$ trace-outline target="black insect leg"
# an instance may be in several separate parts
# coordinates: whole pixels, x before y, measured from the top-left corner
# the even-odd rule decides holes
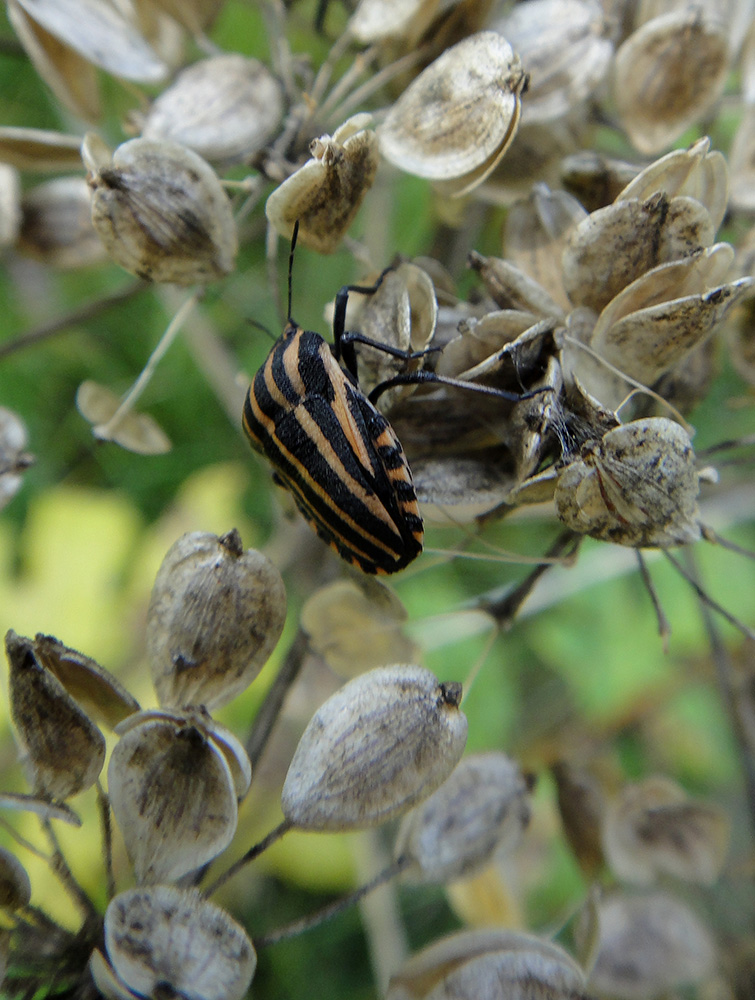
[[[389,389],[399,385],[431,383],[439,383],[476,392],[512,402],[526,400],[537,396],[545,392],[553,391],[553,386],[548,386],[525,392],[519,393],[440,375],[434,372],[424,370],[400,374],[386,380],[375,387],[368,396],[369,401],[374,405],[379,397]]]

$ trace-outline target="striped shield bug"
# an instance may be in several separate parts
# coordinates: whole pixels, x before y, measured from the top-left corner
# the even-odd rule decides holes
[[[423,524],[406,455],[391,425],[375,406],[375,401],[387,389],[397,385],[431,381],[464,387],[511,400],[525,398],[536,393],[516,394],[443,377],[424,370],[396,375],[377,386],[367,397],[358,386],[354,344],[359,341],[409,361],[428,352],[406,352],[344,330],[348,293],[372,294],[377,291],[389,267],[372,287],[344,286],[336,297],[333,348],[317,333],[303,329],[291,317],[291,279],[298,224],[293,233],[289,263],[287,326],[252,381],[244,403],[243,428],[253,448],[263,454],[273,466],[276,480],[290,491],[298,508],[317,534],[348,562],[368,574],[391,574],[405,567],[419,555],[423,546]]]

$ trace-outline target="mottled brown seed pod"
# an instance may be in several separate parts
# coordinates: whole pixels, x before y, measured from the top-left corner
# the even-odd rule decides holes
[[[167,139],[189,148],[211,162],[230,163],[247,159],[263,148],[279,126],[283,113],[283,96],[280,84],[265,66],[257,60],[234,53],[228,53],[199,61],[181,72],[170,87],[157,97],[147,116],[142,131],[144,137],[152,139]]]
[[[684,985],[698,982],[712,971],[715,961],[715,947],[711,933],[688,905],[666,893],[656,892],[631,894],[618,891],[605,895],[597,904],[597,948],[590,977],[591,992],[600,996],[622,997],[628,1000],[637,1000],[666,995]],[[588,919],[578,922],[575,933],[579,947],[588,929]]]
[[[299,223],[298,240],[320,253],[332,253],[337,249],[354,219],[366,193],[373,184],[379,160],[377,139],[374,131],[367,127],[371,122],[371,115],[361,113],[347,120],[331,136],[324,135],[312,141],[310,148],[312,157],[272,192],[266,203],[267,218],[276,231],[287,239],[291,239],[295,223]]]
[[[497,165],[516,133],[521,109],[520,97],[527,77],[509,43],[497,32],[486,31],[472,35],[448,49],[415,79],[392,107],[378,131],[381,152],[391,162],[404,171],[440,184],[445,192],[457,196],[467,193],[483,181]]]
[[[33,643],[10,630],[5,639],[10,671],[10,693],[11,713],[25,753],[31,783],[37,792],[56,800],[63,800],[88,788],[97,780],[105,760],[105,740],[101,733],[62,685],[60,681],[43,666],[34,654]]]
[[[452,879],[469,875],[490,863],[493,858],[509,852],[517,845],[530,818],[529,794],[531,787],[515,762],[502,753],[492,752],[465,757],[441,786],[426,800],[402,818],[394,846],[394,856],[398,859],[410,859],[411,863],[403,872],[403,877],[413,883],[444,883]]]
[[[205,900],[196,889],[181,889],[166,885],[158,885],[147,889],[133,889],[119,894],[110,903],[105,914],[104,929],[106,959],[98,949],[93,954],[90,968],[97,987],[110,1000],[121,1000],[125,996],[152,997],[179,996],[193,1000],[239,1000],[246,995],[256,968],[256,954],[248,935],[222,908]]]
[[[286,613],[286,596],[282,578],[271,562],[257,550],[244,550],[237,530],[222,536],[199,532],[185,534],[170,548],[157,574],[147,617],[147,645],[152,676],[161,706],[203,705],[211,710],[231,700],[252,682],[266,662],[281,635]]]
[[[558,945],[530,934],[510,930],[492,929],[457,932],[439,940],[411,957],[391,979],[385,1000],[442,1000],[452,997],[456,1000],[543,1000],[587,1000],[584,974],[575,961]]]
[[[166,140],[134,139],[118,147],[110,160],[102,143],[93,136],[88,136],[82,149],[82,156],[89,170],[89,183],[92,190],[92,221],[111,257],[126,270],[148,280],[186,285],[215,281],[232,271],[237,250],[237,235],[230,203],[215,172],[199,155],[184,147]]]
[[[689,436],[680,425],[666,418],[657,417],[634,421],[609,431],[600,439],[584,446],[580,457],[565,468],[558,478],[555,495],[558,516],[572,530],[618,544],[639,547],[668,547],[697,541],[701,534],[697,501],[699,482],[694,453]]]
[[[650,884],[666,874],[692,882],[710,885],[717,879],[723,865],[729,841],[730,823],[725,813],[714,805],[689,798],[681,787],[669,779],[661,777],[648,777],[640,782],[625,786],[609,805],[604,821],[603,842],[607,860],[614,873],[623,881],[639,884]]]
[[[121,738],[112,751],[108,769],[108,786],[113,812],[124,839],[138,883],[152,883],[176,879],[208,862],[227,847],[234,835],[238,819],[236,787],[224,750],[213,740],[211,729],[193,714],[186,718],[147,712],[129,719],[117,729]]]
[[[100,263],[108,256],[91,220],[91,192],[83,177],[64,177],[47,181],[26,192],[21,202],[22,222],[19,237],[19,249],[38,260],[62,269],[72,269]]]
[[[467,719],[459,709],[460,684],[440,684],[431,672],[418,666],[402,665],[374,669],[347,683],[317,710],[300,740],[285,779],[281,800],[285,818],[296,827],[312,830],[344,831],[374,826],[401,813],[430,794],[443,782],[459,761],[466,741]]]

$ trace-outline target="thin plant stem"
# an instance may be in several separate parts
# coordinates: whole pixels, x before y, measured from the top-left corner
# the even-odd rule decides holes
[[[487,660],[500,633],[500,629],[494,620],[493,625],[482,652],[467,674],[464,680],[462,697],[460,705],[467,698],[480,671]]]
[[[214,893],[239,871],[281,838],[287,832],[293,827],[289,820],[284,820],[260,841],[254,845],[240,858],[235,862],[203,891],[203,896],[208,897]]]
[[[128,284],[118,291],[80,306],[64,315],[51,320],[29,330],[12,340],[0,345],[0,360],[40,343],[98,316],[112,307],[117,306],[132,298],[148,286],[145,281],[136,281]]]
[[[250,733],[244,746],[250,759],[254,773],[263,754],[288,692],[300,673],[309,644],[307,635],[300,627],[256,716]]]
[[[751,711],[749,704],[744,707],[739,690],[740,686],[735,679],[733,662],[725,645],[711,613],[711,609],[707,601],[703,599],[698,591],[702,620],[708,636],[720,695],[731,724],[733,737],[738,748],[742,766],[753,834],[755,837],[755,748],[747,736],[747,725],[744,716]],[[694,561],[693,552],[688,552],[687,561],[691,568],[691,576],[697,579],[697,571]]]
[[[395,861],[362,886],[318,911],[270,933],[253,938],[253,943],[257,949],[269,946],[285,939],[297,936],[340,914],[377,888],[398,875],[409,863],[411,859],[406,855]]]
[[[664,653],[668,653],[669,643],[669,639],[671,632],[671,625],[663,609],[645,559],[642,554],[641,550],[635,549],[641,575],[643,582],[651,600],[655,612]]]
[[[115,881],[113,867],[112,844],[112,827],[109,797],[98,778],[96,785],[97,791],[97,799],[100,816],[102,834],[103,854],[105,866],[107,898],[109,902],[115,895]]]
[[[98,919],[97,911],[92,901],[76,879],[63,854],[55,833],[49,820],[42,820],[42,826],[50,842],[52,850],[52,856],[50,860],[51,869],[58,878],[86,920]]]
[[[122,420],[132,409],[151,379],[158,364],[173,342],[189,314],[199,300],[200,292],[193,292],[184,302],[173,317],[133,386],[125,396],[117,409],[107,422],[94,427],[93,432],[98,439],[111,440]]]
[[[361,86],[357,88],[343,100],[341,104],[333,107],[332,93],[321,109],[323,116],[328,115],[332,121],[343,121],[353,109],[357,107],[397,76],[404,72],[413,68],[432,55],[435,46],[430,44],[422,47],[398,59],[393,63],[380,70],[372,76]]]
[[[701,601],[716,612],[749,639],[755,641],[755,631],[729,612],[706,592],[697,581],[665,548],[662,553],[687,583],[692,587]]]
[[[565,562],[568,558],[574,556],[583,538],[572,531],[566,531],[561,533],[547,551],[544,560],[540,563],[525,577],[523,581],[512,589],[505,592],[502,597],[494,599],[483,597],[476,606],[491,616],[502,629],[510,628],[515,617],[541,577],[552,565]]]
[[[9,822],[0,816],[0,824],[18,844],[26,849],[39,858],[48,863],[51,861],[50,855],[46,854],[21,835]]]
[[[564,341],[585,352],[601,364],[609,371],[633,387],[633,391],[616,407],[616,413],[638,392],[645,394],[657,402],[673,415],[688,434],[692,435],[694,430],[681,414],[670,402],[647,386],[627,374],[604,358],[596,351],[576,338],[569,335],[564,335]]]

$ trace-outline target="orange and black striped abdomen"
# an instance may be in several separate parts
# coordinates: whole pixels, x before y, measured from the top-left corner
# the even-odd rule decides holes
[[[389,423],[347,377],[320,336],[289,324],[254,378],[245,402],[243,424],[251,443],[269,459],[282,483],[290,490],[301,512],[321,537],[344,558],[367,573],[390,574],[408,565],[422,550],[423,528],[410,472],[402,447]]]

